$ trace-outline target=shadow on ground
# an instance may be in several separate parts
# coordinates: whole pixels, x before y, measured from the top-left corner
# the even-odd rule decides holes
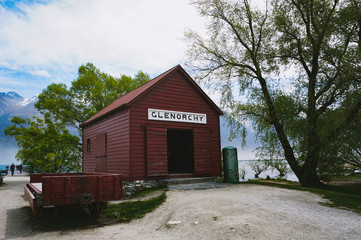
[[[86,208],[81,208],[77,206],[67,206],[65,207],[59,207],[56,212],[52,209],[43,209],[39,215],[40,216],[33,216],[32,211],[30,207],[24,207],[16,209],[11,209],[7,210],[6,226],[5,235],[5,239],[12,239],[14,238],[36,236],[38,234],[45,232],[60,231],[60,234],[65,234],[69,231],[74,230],[92,228],[113,224],[117,223],[115,220],[107,218],[102,214],[97,220],[91,218],[89,210]]]
[[[21,207],[23,208],[12,209],[8,209],[6,213],[6,220],[5,235],[5,239],[9,239],[23,237],[32,236],[33,231],[30,224],[28,212],[31,211],[31,207]]]

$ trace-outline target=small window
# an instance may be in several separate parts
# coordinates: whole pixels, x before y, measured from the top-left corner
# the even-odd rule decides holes
[[[89,139],[91,138],[87,139],[87,152],[90,153],[91,151],[91,139]]]

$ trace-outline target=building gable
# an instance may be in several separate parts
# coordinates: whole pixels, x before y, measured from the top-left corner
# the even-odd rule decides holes
[[[111,114],[124,108],[128,108],[129,107],[151,91],[160,84],[167,79],[173,74],[177,72],[182,75],[183,75],[185,80],[189,81],[189,82],[195,89],[209,104],[219,115],[223,115],[222,111],[216,105],[194,81],[179,64],[153,79],[147,83],[134,90],[127,94],[119,98],[99,112],[82,124],[82,127],[107,116]]]

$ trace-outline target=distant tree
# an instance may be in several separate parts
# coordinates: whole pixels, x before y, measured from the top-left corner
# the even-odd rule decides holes
[[[274,170],[278,172],[278,177],[280,178],[284,178],[289,172],[289,166],[287,162],[283,160],[279,159],[273,159],[269,160],[264,160],[265,164],[274,171]]]
[[[242,168],[239,168],[239,174],[241,178],[241,179],[245,180],[246,170],[243,166]]]
[[[209,39],[204,39],[198,34],[191,31],[186,34],[189,45],[189,66],[197,70],[199,79],[207,81],[212,86],[221,90],[223,107],[229,111],[231,117],[236,119],[235,123],[252,122],[256,131],[257,140],[263,144],[260,150],[267,158],[285,158],[300,182],[302,186],[315,186],[320,184],[317,170],[322,161],[326,165],[330,158],[326,153],[344,137],[352,133],[349,127],[354,124],[359,125],[358,116],[361,110],[361,9],[359,0],[275,0],[265,9],[251,7],[248,0],[237,1],[213,0],[197,0],[193,2],[202,16],[207,17]],[[293,70],[294,77],[281,81],[279,72],[285,70]],[[243,97],[233,97],[241,93]]]
[[[76,171],[80,169],[81,159],[81,131],[80,124],[84,122],[98,112],[115,100],[147,82],[150,78],[149,75],[140,71],[133,77],[122,75],[119,79],[102,72],[90,63],[79,67],[77,79],[73,81],[70,88],[61,83],[57,84],[50,84],[38,97],[38,102],[34,105],[44,116],[44,120],[38,118],[30,119],[22,119],[18,117],[14,117],[11,121],[15,124],[4,131],[7,135],[14,136],[20,149],[16,157],[25,164],[29,164],[38,172],[59,172]],[[72,129],[77,129],[79,134],[72,135],[69,131]]]
[[[250,164],[251,168],[255,173],[255,178],[259,178],[259,176],[260,174],[268,169],[268,165],[263,162],[259,161],[255,161],[257,162],[254,162]]]
[[[32,119],[24,119],[14,116],[11,121],[15,124],[5,129],[5,135],[14,136],[20,149],[16,155],[17,159],[22,161],[22,164],[29,165],[31,171],[40,172],[60,172],[79,171],[81,168],[81,150],[79,146],[79,137],[73,135],[61,124],[53,123],[47,116],[43,119],[36,117]]]

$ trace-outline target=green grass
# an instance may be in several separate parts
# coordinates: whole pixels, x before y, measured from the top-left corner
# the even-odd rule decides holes
[[[160,188],[154,188],[144,189],[136,192],[132,195],[128,197],[125,198],[128,199],[132,199],[141,197],[146,196],[153,193],[154,192],[160,191],[161,190],[165,191],[167,189],[163,187],[158,187]]]
[[[263,185],[284,188],[295,190],[308,191],[319,195],[326,199],[330,201],[327,203],[322,203],[322,205],[327,205],[327,206],[340,208],[350,210],[361,214],[361,185],[350,185],[338,186],[324,185],[317,188],[309,188],[303,187],[298,183],[281,180],[282,181],[276,180],[251,180],[246,183],[250,183]]]
[[[361,179],[361,174],[356,174],[352,175],[344,176],[339,176],[331,177],[331,180],[357,180]]]
[[[147,200],[141,201],[137,201],[123,202],[121,203],[108,205],[108,208],[103,211],[106,216],[110,218],[114,218],[118,220],[120,222],[129,222],[134,219],[141,218],[146,214],[152,211],[162,204],[166,199],[166,193],[162,193],[161,195]]]

